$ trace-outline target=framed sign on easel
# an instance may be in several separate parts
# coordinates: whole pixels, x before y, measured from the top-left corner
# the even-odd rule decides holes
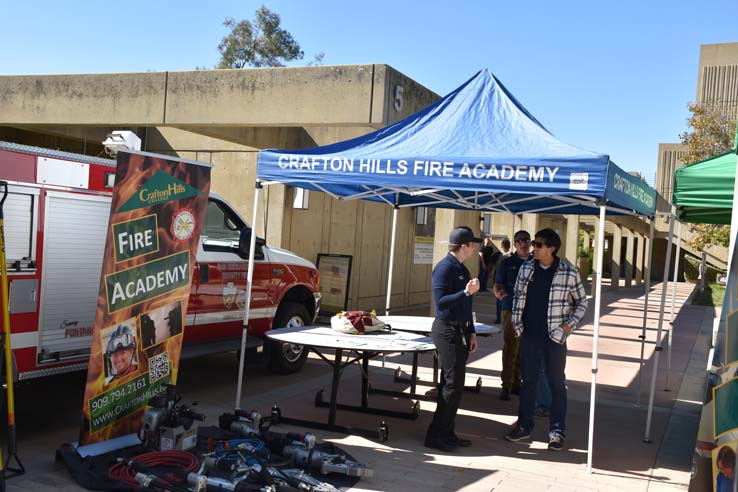
[[[320,277],[320,287],[322,296],[321,305],[321,312],[330,313],[334,313],[347,310],[352,263],[352,255],[325,254],[320,253],[317,259],[317,267]]]

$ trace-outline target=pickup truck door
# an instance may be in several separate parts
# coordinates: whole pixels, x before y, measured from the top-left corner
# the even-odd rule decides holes
[[[241,229],[245,226],[239,216],[233,212],[227,204],[211,197],[208,203],[205,220],[202,228],[197,257],[197,266],[193,276],[194,286],[193,290],[194,302],[190,302],[190,308],[194,308],[194,317],[188,316],[188,320],[192,323],[186,332],[185,340],[189,342],[214,340],[241,335],[248,267],[248,260],[238,255],[237,248]],[[269,262],[262,247],[257,247],[255,269],[253,280],[250,317],[253,321],[272,316],[268,288]]]

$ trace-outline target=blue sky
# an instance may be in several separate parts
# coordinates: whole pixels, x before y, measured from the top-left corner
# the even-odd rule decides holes
[[[305,64],[318,52],[325,52],[324,65],[386,63],[443,96],[482,68],[489,68],[554,135],[576,146],[609,154],[623,169],[642,171],[651,183],[656,169],[658,142],[677,142],[679,133],[686,129],[687,103],[695,99],[700,44],[738,42],[738,2],[734,0],[581,2],[567,1],[385,1],[357,2],[332,0],[228,1],[196,1],[132,0],[116,3],[96,1],[49,1],[15,2],[0,0],[0,74],[84,73],[183,70],[214,66],[218,60],[217,44],[226,33],[222,23],[225,18],[248,19],[262,3],[282,15],[282,25],[293,34],[305,52]]]

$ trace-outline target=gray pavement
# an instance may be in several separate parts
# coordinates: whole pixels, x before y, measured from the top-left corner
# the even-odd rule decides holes
[[[669,387],[666,392],[666,351],[662,353],[657,379],[651,444],[643,442],[655,343],[661,285],[653,286],[649,304],[644,366],[640,368],[640,338],[643,307],[642,288],[604,289],[600,336],[593,474],[586,472],[586,457],[593,333],[591,304],[587,322],[570,338],[567,365],[569,396],[567,450],[557,453],[546,450],[546,422],[538,419],[532,442],[511,444],[502,437],[516,419],[517,401],[498,401],[502,338],[481,339],[479,351],[470,359],[467,383],[481,377],[485,386],[480,394],[465,393],[457,421],[457,433],[474,441],[473,446],[454,453],[437,453],[422,446],[423,435],[436,405],[424,401],[417,421],[389,419],[390,440],[382,444],[369,439],[317,431],[319,438],[329,439],[375,469],[375,477],[360,481],[352,491],[504,491],[508,490],[657,491],[686,490],[704,385],[704,374],[714,309],[681,304],[690,296],[693,285],[678,284]],[[58,444],[76,438],[85,376],[75,374],[22,384],[17,388],[19,441],[19,453],[30,473],[8,481],[8,491],[43,490],[82,490],[53,456]],[[311,357],[300,374],[278,378],[258,364],[249,364],[245,381],[245,408],[255,408],[266,414],[275,402],[290,416],[325,420],[327,411],[313,406],[315,391],[330,386],[330,371],[323,361]],[[231,353],[182,362],[179,381],[187,401],[197,400],[210,423],[216,423],[218,414],[232,410],[238,361]],[[410,356],[398,355],[372,362],[373,385],[398,387],[391,379],[396,367],[410,368]],[[350,366],[341,381],[341,401],[357,401],[360,373]],[[375,428],[380,417],[339,411],[338,420],[341,424]],[[484,293],[474,301],[479,322],[491,322],[494,318],[494,298]],[[407,400],[371,395],[372,404],[408,410]],[[421,358],[421,378],[430,379],[430,357]],[[404,313],[428,315],[427,305]],[[639,392],[639,370],[643,375]],[[635,405],[639,393],[641,405]]]

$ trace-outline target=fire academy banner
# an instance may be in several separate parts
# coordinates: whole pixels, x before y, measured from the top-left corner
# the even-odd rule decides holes
[[[176,382],[192,274],[210,186],[210,165],[144,153],[120,151],[118,158],[92,342],[83,407],[83,424],[79,444],[89,444],[132,433],[138,432],[143,408],[152,397],[164,391],[164,384]]]
[[[734,250],[716,337],[712,362],[707,374],[707,385],[693,461],[693,467],[689,490],[695,492],[735,492],[738,488],[736,481],[736,454],[738,450],[738,252]]]

